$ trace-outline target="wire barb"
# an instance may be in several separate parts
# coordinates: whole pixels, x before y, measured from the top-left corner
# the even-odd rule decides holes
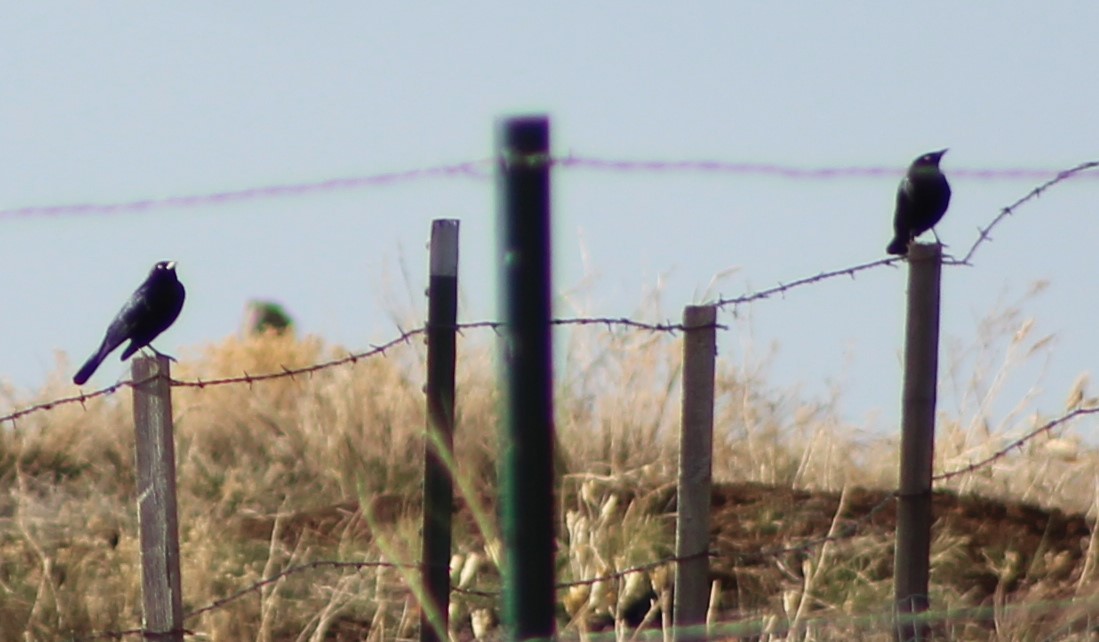
[[[1045,434],[1079,416],[1099,413],[1099,406],[1078,408],[1046,422],[987,457],[957,469],[937,474],[931,479],[936,482],[945,482],[962,475],[976,471],[992,464],[1006,457],[1012,451],[1017,449],[1021,450],[1027,443],[1040,435]]]

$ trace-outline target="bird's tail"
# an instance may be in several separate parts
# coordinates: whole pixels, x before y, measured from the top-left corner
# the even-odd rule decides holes
[[[73,383],[79,386],[82,385],[92,376],[109,352],[104,350],[104,347],[101,346],[99,350],[89,358],[73,377]]]
[[[907,255],[908,243],[902,236],[896,236],[889,244],[886,249],[889,254],[900,255]]]

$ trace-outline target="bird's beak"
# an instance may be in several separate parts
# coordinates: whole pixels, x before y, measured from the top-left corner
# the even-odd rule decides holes
[[[949,148],[944,148],[944,149],[937,152],[935,152],[935,156],[940,160],[942,156],[949,151]]]
[[[171,271],[175,269],[176,265],[176,261],[168,261],[166,264],[166,269]]]

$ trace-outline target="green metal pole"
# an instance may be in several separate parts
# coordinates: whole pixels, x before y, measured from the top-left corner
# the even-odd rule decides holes
[[[555,632],[554,553],[555,530],[553,488],[554,435],[551,318],[550,163],[548,117],[510,118],[498,123],[498,246],[501,271],[500,308],[503,314],[502,345],[499,359],[503,388],[500,473],[502,523],[505,542],[504,595],[504,624],[509,638],[515,640],[549,639]]]

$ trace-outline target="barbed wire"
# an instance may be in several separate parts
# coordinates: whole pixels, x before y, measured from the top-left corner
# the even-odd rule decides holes
[[[212,611],[218,610],[269,585],[277,582],[287,577],[315,569],[328,568],[361,570],[367,568],[420,568],[418,564],[375,561],[356,562],[333,560],[320,560],[289,567],[268,577],[260,579],[237,591],[199,608],[184,613],[183,621],[190,620]],[[141,628],[96,632],[76,639],[74,642],[83,642],[100,639],[120,639],[131,636],[143,635],[150,632]],[[166,636],[172,634],[196,635],[193,631],[183,629],[175,631],[157,632],[158,635]]]
[[[356,562],[332,560],[320,560],[289,567],[271,576],[259,580],[225,597],[215,600],[207,605],[184,614],[184,621],[189,620],[211,611],[217,610],[262,588],[290,576],[307,571],[323,568],[348,569],[362,570],[368,568],[419,569],[420,564],[373,561]]]
[[[209,387],[237,384],[246,384],[250,386],[259,382],[308,375],[324,370],[348,364],[354,364],[359,361],[378,356],[384,356],[397,345],[409,343],[413,337],[425,334],[427,330],[426,326],[407,331],[401,331],[400,336],[361,352],[348,354],[347,356],[296,368],[290,368],[283,366],[282,371],[255,375],[245,372],[239,376],[210,379],[183,380],[171,379],[171,386],[175,387],[203,389]]]
[[[978,248],[983,244],[991,240],[990,232],[1017,209],[1028,202],[1038,197],[1044,192],[1060,182],[1076,177],[1090,170],[1099,168],[1099,161],[1089,161],[1060,172],[1053,178],[1036,187],[1013,203],[1001,209],[997,216],[984,228],[978,227],[978,237],[963,257],[949,262],[950,264],[969,265]],[[1099,172],[1085,175],[1095,178],[1099,178]]]
[[[379,356],[383,357],[396,346],[410,343],[413,338],[427,334],[428,326],[422,326],[411,330],[401,331],[399,336],[381,344],[374,345],[364,351],[349,354],[343,357],[294,368],[284,366],[277,372],[254,374],[246,372],[236,376],[208,379],[182,380],[173,378],[170,382],[171,387],[204,389],[211,387],[240,384],[249,385],[279,379],[311,375],[317,372]],[[621,327],[652,332],[676,333],[710,327],[728,331],[728,326],[720,324],[688,327],[677,323],[650,323],[622,317],[599,317],[581,318],[555,318],[549,323],[556,326],[604,326],[609,329]],[[71,404],[85,405],[87,401],[116,393],[123,388],[131,388],[151,380],[151,378],[140,381],[128,379],[96,391],[63,397],[29,406],[0,417],[0,424],[7,422],[16,423],[19,419],[35,413],[50,411],[59,407]],[[490,329],[497,333],[507,324],[497,321],[478,321],[458,324],[452,327],[460,333],[471,329]]]
[[[91,392],[59,398],[49,401],[40,403],[21,409],[0,417],[0,424],[10,421],[13,425],[22,417],[40,412],[50,411],[62,406],[78,403],[83,406],[90,400],[100,397],[111,395],[126,387],[131,387],[152,381],[153,377],[139,381],[129,380],[121,381],[108,387]]]
[[[781,283],[774,287],[730,298],[720,298],[713,304],[722,309],[732,305],[735,311],[736,306],[768,298],[778,294],[783,294],[792,289],[806,285],[820,282],[842,276],[848,276],[854,280],[857,273],[884,266],[894,266],[903,261],[903,257],[890,257],[835,270],[822,272],[812,276],[800,278],[786,283]]]
[[[596,158],[571,153],[552,160],[553,166],[625,173],[711,173],[773,177],[791,180],[824,180],[858,178],[890,178],[903,176],[907,168],[898,166],[850,166],[828,167],[801,167],[787,164],[706,160],[636,160]],[[1007,180],[1011,181],[1032,180],[1044,180],[1059,174],[1057,169],[1018,168],[953,168],[948,171],[949,177],[965,180]]]
[[[359,189],[441,178],[470,178],[483,180],[489,178],[497,158],[483,158],[463,162],[358,176],[340,177],[303,182],[274,184],[223,191],[174,196],[146,198],[104,203],[79,203],[13,207],[0,209],[0,218],[75,215],[109,215],[172,208],[195,208],[254,200],[301,197],[311,194]],[[592,157],[570,154],[549,159],[553,166],[565,169],[583,169],[624,173],[716,173],[734,175],[776,177],[789,180],[829,180],[894,177],[904,175],[904,167],[880,166],[803,167],[773,163],[716,161],[712,160],[627,160]],[[1038,168],[956,168],[949,171],[951,178],[979,180],[1040,180],[1054,177],[1051,183],[1062,179],[1063,172]],[[1071,171],[1074,177],[1080,171]]]
[[[1033,200],[1052,187],[1066,180],[1083,175],[1099,178],[1099,172],[1084,174],[1090,170],[1099,168],[1099,161],[1088,161],[1057,173],[1054,177],[1031,190],[1009,205],[1001,209],[995,217],[984,228],[978,227],[978,236],[961,259],[944,258],[943,265],[959,265],[972,266],[971,260],[979,247],[983,244],[991,241],[990,232],[1023,205]],[[737,306],[783,294],[793,289],[844,276],[854,279],[857,273],[886,266],[896,266],[905,260],[903,256],[885,258],[800,278],[766,289],[729,298],[720,297],[714,304],[721,308],[732,306],[735,312]]]
[[[1099,406],[1077,408],[1058,417],[1048,421],[1005,446],[994,453],[984,458],[957,469],[937,474],[932,477],[933,482],[943,482],[965,474],[971,473],[990,465],[999,460],[1004,458],[1014,450],[1020,449],[1030,441],[1040,435],[1048,433],[1054,429],[1080,416],[1099,413]]]
[[[142,212],[159,209],[174,208],[194,208],[253,200],[295,197],[316,193],[356,189],[373,186],[383,186],[429,179],[461,177],[485,179],[494,159],[481,159],[445,165],[351,177],[324,179],[318,181],[280,184],[201,194],[140,199],[110,203],[83,203],[20,207],[0,209],[0,218],[13,217],[54,216],[87,214],[102,215]]]
[[[420,569],[420,564],[408,562],[318,560],[292,566],[272,575],[255,581],[228,595],[185,613],[182,620],[188,621],[207,613],[218,610],[287,577],[317,569],[348,569],[361,570],[369,568]],[[742,560],[748,560],[805,553],[817,546],[852,538],[884,508],[894,501],[896,495],[888,494],[860,518],[844,526],[841,532],[804,541],[794,546],[773,548],[748,553],[734,552],[732,556]],[[667,556],[654,561],[625,568],[593,577],[556,583],[554,588],[558,590],[591,585],[621,579],[635,573],[644,573],[669,565],[704,557],[714,559],[727,556],[712,550],[708,550],[684,556]],[[122,639],[127,637],[144,635],[147,631],[141,628],[97,632],[78,638],[73,642],[87,642],[100,639]],[[450,592],[480,597],[497,598],[503,593],[499,590],[486,590],[452,586]],[[184,630],[163,633],[182,633],[186,635],[195,635],[194,631]]]
[[[871,522],[881,510],[893,503],[896,498],[896,493],[887,493],[883,498],[861,517],[846,524],[837,533],[809,539],[792,546],[776,547],[749,552],[734,551],[730,554],[709,550],[683,556],[666,556],[657,560],[588,578],[563,582],[555,584],[555,589],[566,589],[578,586],[588,586],[625,577],[634,573],[651,571],[667,565],[705,557],[712,559],[731,557],[744,561],[781,557],[793,554],[802,554],[826,544],[850,539],[862,532],[863,527]],[[502,592],[453,587],[452,592],[474,595],[484,597],[498,597]]]
[[[95,640],[107,640],[112,639],[119,640],[134,636],[144,636],[147,632],[155,636],[156,634],[143,628],[131,628],[133,629],[101,631],[90,633],[82,637],[71,638],[69,642],[91,642]],[[178,631],[159,632],[165,637],[169,637],[173,634],[181,633],[188,636],[193,636],[195,632],[185,629]]]
[[[614,327],[625,327],[633,329],[674,334],[691,330],[696,330],[708,328],[714,328],[720,330],[729,330],[728,326],[719,323],[694,326],[688,327],[680,323],[649,323],[622,317],[613,318],[605,317],[597,317],[595,318],[567,318],[551,320],[551,325],[565,326],[570,325],[588,326],[593,325],[602,325],[610,329]]]
[[[310,375],[318,371],[356,362],[376,356],[385,356],[388,351],[402,343],[408,343],[413,337],[426,333],[426,326],[403,332],[396,338],[362,352],[350,354],[344,357],[297,368],[284,367],[278,372],[254,375],[246,372],[239,376],[210,379],[182,380],[172,379],[169,384],[174,387],[203,389],[209,387],[236,384],[251,384],[282,378],[292,378],[303,375]],[[138,381],[130,379],[121,381],[105,388],[88,393],[83,393],[36,404],[0,417],[0,424],[11,421],[13,424],[19,419],[35,413],[49,411],[65,405],[77,403],[84,405],[87,401],[112,394],[126,387],[132,388],[153,379],[151,378]]]

